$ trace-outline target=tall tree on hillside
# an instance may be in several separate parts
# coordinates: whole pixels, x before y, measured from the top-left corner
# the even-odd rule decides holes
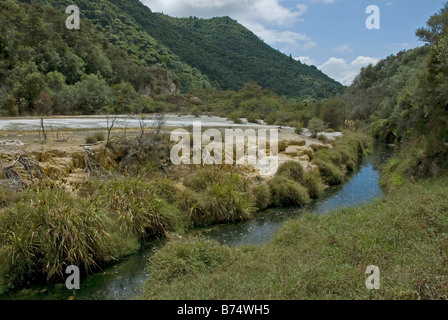
[[[425,115],[427,119],[428,139],[427,152],[429,156],[436,156],[448,153],[448,1],[443,8],[429,19],[426,28],[421,28],[417,30],[416,35],[422,40],[432,45],[432,53],[428,64],[426,76],[422,84],[422,94],[424,99]]]

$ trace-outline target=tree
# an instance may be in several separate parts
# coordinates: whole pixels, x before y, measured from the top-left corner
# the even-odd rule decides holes
[[[427,23],[428,28],[419,28],[416,33],[421,40],[428,42],[432,45],[432,50],[431,57],[428,63],[426,75],[421,83],[421,91],[425,107],[426,119],[426,127],[427,145],[426,152],[429,157],[439,157],[448,154],[448,52],[448,1],[441,10],[430,18]]]
[[[83,114],[92,114],[101,109],[102,107],[111,105],[113,102],[112,93],[110,88],[105,80],[99,75],[89,74],[91,75],[83,76],[81,81],[77,83],[73,86],[73,90],[75,110]]]
[[[13,95],[8,95],[5,101],[5,110],[7,115],[12,116],[18,116],[19,114],[19,110],[17,102]]]
[[[112,87],[112,91],[115,98],[115,112],[120,114],[125,113],[130,113],[134,111],[131,107],[138,97],[138,95],[133,86],[129,83],[125,82],[120,83]]]
[[[327,127],[325,123],[320,119],[316,118],[314,118],[309,121],[308,128],[310,130],[314,137],[316,137],[318,133],[324,131]]]
[[[44,91],[41,91],[38,96],[33,102],[34,110],[37,115],[51,115],[53,110],[53,103],[50,94]]]
[[[326,125],[327,123],[329,127],[333,129],[337,129],[342,125],[343,117],[343,102],[339,100],[335,99],[331,99],[325,103],[321,111],[321,115],[320,117]]]
[[[427,22],[427,27],[419,28],[416,32],[416,36],[421,40],[429,43],[430,44],[434,44],[438,42],[443,35],[447,33],[448,23],[448,1],[441,10],[436,14],[430,17],[430,18]]]
[[[25,105],[28,110],[22,110],[25,112],[32,112],[35,108],[34,104],[37,100],[41,91],[43,91],[45,87],[45,78],[41,73],[37,72],[33,72],[25,76],[25,77],[14,84],[13,91],[14,96],[18,99],[22,99]]]

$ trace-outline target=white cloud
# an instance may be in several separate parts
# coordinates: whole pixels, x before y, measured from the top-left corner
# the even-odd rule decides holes
[[[250,0],[143,0],[143,3],[149,6],[153,11],[166,13],[173,16],[181,17],[196,16],[202,18],[210,18],[220,16],[229,16],[243,22],[252,21],[262,21],[273,25],[286,26],[291,25],[298,21],[299,17],[306,13],[308,8],[305,4],[297,5],[295,9],[288,8],[281,5],[279,0],[260,0],[256,1]]]
[[[333,52],[342,53],[353,52],[353,49],[349,46],[351,45],[346,44],[342,44],[342,45],[336,47],[332,49]]]
[[[370,64],[375,64],[380,60],[375,58],[369,57],[359,56],[354,60],[350,63],[348,63],[343,59],[339,59],[334,57],[329,59],[329,60],[319,67],[319,69],[332,78],[338,81],[344,85],[350,85],[359,73],[362,67],[366,67]]]
[[[281,4],[281,0],[175,0],[141,0],[155,12],[163,12],[172,16],[179,17],[184,17],[195,16],[201,18],[209,18],[221,16],[229,16],[242,24],[261,38],[268,44],[283,47],[288,50],[295,49],[309,49],[315,47],[316,43],[312,41],[309,37],[302,33],[282,30],[282,28],[291,26],[295,23],[303,20],[302,16],[307,12],[308,8],[307,4],[299,4],[292,8],[285,7]]]
[[[301,49],[310,49],[316,46],[316,43],[312,41],[309,37],[304,34],[299,33],[290,31],[282,31],[274,29],[268,29],[263,25],[259,23],[255,23],[247,22],[245,26],[266,42],[272,45],[284,44],[288,46],[288,48]]]
[[[397,43],[393,45],[395,46],[394,50],[396,50],[396,48],[401,49],[399,50],[405,49],[409,49],[413,46],[410,43],[406,42],[402,43]]]
[[[304,64],[310,65],[314,65],[315,64],[315,60],[311,58],[308,56],[302,56],[304,57],[299,57],[294,59],[297,60]]]
[[[339,0],[308,0],[309,2],[316,3],[320,3],[331,4]]]

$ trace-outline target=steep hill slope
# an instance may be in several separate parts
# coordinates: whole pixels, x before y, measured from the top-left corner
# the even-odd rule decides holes
[[[81,30],[68,30],[65,25],[67,7],[73,4],[71,0],[5,0],[0,3],[0,115],[81,114],[104,112],[124,113],[162,111],[161,107],[145,97],[171,96],[199,89],[214,87],[220,89],[241,89],[247,82],[256,81],[264,88],[273,90],[277,94],[293,98],[323,98],[343,92],[343,86],[332,80],[316,69],[302,64],[271,48],[243,26],[226,17],[207,20],[171,18],[165,15],[153,13],[138,0],[80,0],[76,3],[81,13]]]
[[[373,133],[379,138],[389,143],[397,144],[401,152],[397,158],[390,161],[386,169],[392,176],[393,183],[400,184],[405,176],[417,179],[428,176],[438,176],[444,171],[448,169],[448,14],[448,2],[440,11],[429,19],[426,27],[417,30],[416,35],[428,44],[423,47],[393,55],[381,61],[375,66],[370,66],[362,70],[358,77],[347,91],[345,99],[354,119],[364,119],[370,122]]]
[[[208,78],[195,68],[189,65],[174,54],[137,23],[133,17],[134,11],[125,12],[119,5],[123,5],[127,1],[89,0],[80,0],[75,3],[80,9],[81,21],[87,21],[93,24],[98,31],[115,46],[128,53],[132,60],[139,65],[148,66],[156,65],[164,69],[170,70],[175,77],[179,80],[181,92],[187,92],[192,89],[197,88],[204,88],[211,87]],[[39,2],[53,7],[64,13],[66,7],[74,3],[70,0],[38,0]],[[141,7],[146,8],[141,3]]]
[[[130,43],[122,42],[124,38],[113,39],[112,34],[123,35],[118,32],[100,32],[89,19],[82,19],[82,30],[68,30],[65,25],[66,18],[65,9],[59,9],[48,5],[50,1],[31,1],[5,0],[0,2],[0,115],[87,114],[102,112],[152,112],[152,101],[146,98],[161,95],[177,95],[180,87],[209,86],[208,79],[197,70],[191,67],[155,41],[148,43],[151,39],[143,33],[139,43],[150,46],[148,51],[138,50],[138,54],[144,52],[148,55],[140,57],[132,52],[133,47],[132,40],[139,38],[132,34],[130,27],[123,27],[124,32],[128,33]],[[120,27],[119,22],[126,26],[126,20],[117,18],[113,25]]]
[[[173,18],[166,15],[153,13],[150,9],[142,5],[139,0],[110,0],[122,11],[132,16],[139,25],[143,27],[145,31],[167,47],[184,61],[195,67],[208,76],[214,85],[221,89],[239,89],[246,83],[250,81],[256,81],[263,87],[272,90],[278,94],[293,97],[305,97],[322,98],[341,93],[343,89],[342,85],[331,79],[315,68],[308,66],[296,61],[267,45],[253,33],[235,21],[227,17],[208,19],[186,18]]]
[[[265,88],[270,89],[280,95],[298,98],[325,98],[343,92],[343,86],[316,69],[296,61],[267,45],[253,33],[235,21],[227,17],[206,20],[194,18],[182,19],[170,17],[166,15],[154,13],[138,0],[78,0],[77,5],[81,11],[81,18],[89,21],[115,46],[127,52],[132,59],[141,65],[157,65],[172,72],[179,80],[182,93],[197,88],[206,88],[211,86],[221,89],[241,89],[246,82],[255,81]],[[73,2],[69,0],[36,0],[42,3],[47,4],[64,12],[66,7]]]

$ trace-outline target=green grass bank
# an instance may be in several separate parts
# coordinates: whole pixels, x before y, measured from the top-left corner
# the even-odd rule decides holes
[[[261,246],[250,246],[231,248],[198,238],[173,239],[150,259],[149,265],[152,275],[147,282],[142,299],[448,299],[448,197],[448,183],[446,178],[415,183],[407,182],[399,189],[394,190],[384,198],[357,208],[341,209],[327,216],[310,214],[286,223],[272,241]],[[366,268],[373,264],[380,268],[381,289],[370,291],[366,289]]]

